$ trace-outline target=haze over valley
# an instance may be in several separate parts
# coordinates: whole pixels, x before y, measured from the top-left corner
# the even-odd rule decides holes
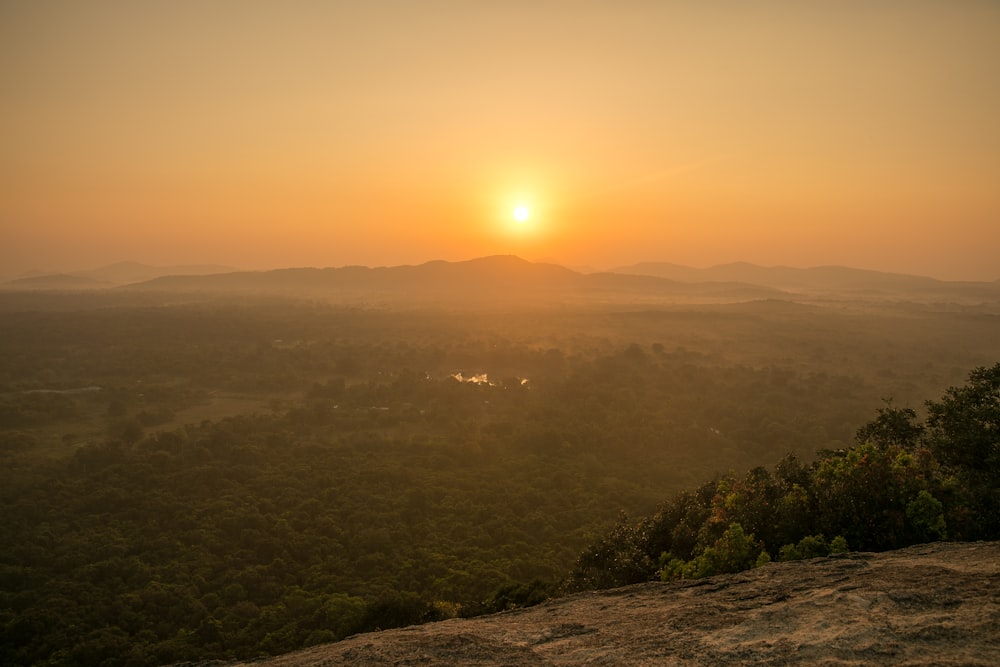
[[[77,664],[158,664],[199,659],[241,659],[286,652],[367,630],[507,609],[586,588],[645,581],[660,576],[668,551],[695,575],[726,524],[707,524],[691,542],[668,523],[682,501],[690,523],[723,511],[746,528],[754,558],[790,559],[797,540],[842,538],[851,550],[879,550],[934,539],[993,538],[989,496],[976,496],[995,472],[995,443],[977,452],[975,476],[965,478],[960,458],[950,462],[943,427],[907,425],[943,410],[924,403],[966,383],[978,367],[990,410],[1000,409],[991,380],[999,368],[1000,300],[994,283],[957,283],[847,269],[777,270],[741,265],[666,277],[639,274],[678,271],[658,266],[591,274],[507,256],[405,267],[312,269],[170,275],[95,290],[8,282],[0,292],[0,446],[6,544],[2,553],[4,662],[45,665],[60,654]],[[876,447],[867,456],[899,457],[886,480],[889,524],[873,528],[836,510],[826,490],[828,467],[856,447]],[[767,481],[785,500],[771,506],[805,513],[773,520],[710,506],[721,497],[712,488],[754,489]],[[858,466],[837,473],[866,489],[879,467]],[[649,542],[652,524],[674,530],[674,542]],[[913,514],[919,496],[930,514]],[[970,485],[957,495],[948,479]]]
[[[44,667],[317,662],[510,664],[697,661],[996,664],[999,624],[993,582],[1000,521],[1000,3],[973,1],[686,3],[654,0],[518,2],[338,2],[59,0],[0,4],[0,642],[0,664]]]
[[[309,295],[334,302],[354,300],[370,303],[376,299],[415,300],[423,303],[456,300],[488,307],[495,302],[548,303],[597,298],[668,302],[672,300],[744,300],[774,298],[800,299],[848,296],[852,298],[954,301],[987,304],[1000,294],[1000,282],[953,281],[832,266],[799,269],[787,267],[762,267],[743,262],[700,269],[662,262],[641,263],[604,272],[575,270],[549,263],[529,262],[515,256],[493,256],[458,262],[434,261],[414,266],[315,268],[290,268],[265,271],[239,271],[218,265],[158,267],[126,262],[72,274],[37,274],[0,283],[0,290],[82,290],[120,287],[133,290],[172,292],[267,293],[295,296]]]

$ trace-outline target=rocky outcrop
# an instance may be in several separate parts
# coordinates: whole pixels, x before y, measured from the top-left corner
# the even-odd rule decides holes
[[[574,594],[536,607],[471,619],[460,619],[354,636],[339,642],[253,663],[260,667],[412,665],[520,666],[537,665],[986,665],[1000,665],[1000,543],[933,543],[885,553],[856,553],[797,562],[770,564],[747,572],[692,581],[642,584],[612,590]]]

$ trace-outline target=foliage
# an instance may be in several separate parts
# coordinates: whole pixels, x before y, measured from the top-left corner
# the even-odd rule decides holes
[[[631,523],[627,514],[620,513],[618,522],[609,534],[583,552],[578,561],[578,571],[585,587],[596,588],[606,588],[648,580],[648,574],[653,562],[651,555],[644,547],[648,540],[649,521],[643,520],[636,524]]]
[[[891,401],[886,401],[886,407],[877,409],[877,417],[858,430],[856,437],[857,442],[869,442],[880,447],[895,447],[912,448],[918,443],[924,431],[924,426],[917,422],[917,413],[911,408],[897,408],[892,406]]]
[[[706,548],[695,558],[686,562],[667,553],[661,555],[659,576],[662,580],[698,578],[719,574],[739,572],[768,562],[770,558],[760,558],[766,553],[753,534],[747,535],[740,523],[732,523],[712,545]]]
[[[160,430],[140,416],[162,409],[149,403],[158,394],[166,407],[192,393],[162,392],[144,382],[143,402],[117,389],[105,397],[68,395],[81,410],[94,409],[102,436],[74,446],[70,455],[48,459],[33,457],[32,434],[10,430],[2,481],[4,531],[10,538],[1,550],[4,662],[25,663],[106,661],[110,664],[148,664],[200,659],[252,658],[339,638],[362,630],[534,604],[557,591],[552,583],[566,571],[594,533],[608,528],[615,506],[652,507],[663,486],[680,487],[699,472],[709,473],[731,442],[701,424],[728,425],[726,414],[749,402],[766,371],[706,367],[692,375],[687,355],[656,357],[634,349],[575,359],[561,358],[548,376],[542,370],[556,358],[550,351],[516,351],[536,373],[524,384],[517,373],[484,385],[400,369],[378,381],[347,382],[337,376],[309,386],[302,397],[277,410]],[[629,563],[635,547],[610,540],[602,557],[634,580],[655,567],[658,553]],[[358,365],[365,365],[377,349],[357,352]],[[679,381],[691,392],[683,400],[673,399]],[[788,418],[775,403],[770,421]],[[678,543],[710,538],[677,534]],[[663,442],[667,429],[678,439]]]
[[[618,525],[610,535],[582,553],[570,581],[577,588],[615,586],[653,579],[695,578],[746,569],[774,559],[784,561],[819,557],[848,550],[885,550],[938,539],[999,539],[1000,533],[995,521],[998,429],[1000,410],[1000,365],[971,372],[967,387],[948,389],[942,402],[929,401],[927,423],[918,423],[914,410],[882,408],[873,422],[859,430],[855,447],[827,452],[808,467],[789,456],[771,472],[758,467],[741,476],[731,472],[694,492],[680,493],[650,518]],[[658,568],[648,565],[658,553]],[[824,535],[837,535],[829,544]]]
[[[558,596],[559,590],[557,583],[542,580],[537,578],[527,583],[514,583],[502,586],[481,603],[458,609],[457,613],[465,617],[505,611],[537,605],[552,597]]]
[[[959,363],[954,353],[927,356],[923,347],[955,335],[975,349],[995,347],[992,329],[973,319],[907,328],[909,353],[928,363],[898,363],[901,345],[881,346],[890,325],[769,304],[648,310],[606,308],[540,313],[403,312],[284,302],[160,302],[158,297],[51,295],[15,308],[0,294],[0,558],[0,664],[153,664],[244,659],[287,651],[364,630],[534,604],[563,590],[555,582],[581,557],[572,585],[612,585],[655,578],[663,552],[717,571],[778,556],[778,548],[818,532],[836,536],[814,484],[817,465],[801,462],[819,447],[842,451],[889,375],[895,387],[923,386]],[[957,433],[943,421],[925,429],[914,446],[885,441],[867,461],[851,458],[829,466],[829,489],[852,489],[876,473],[890,476],[898,497],[886,522],[906,528],[897,541],[988,534],[976,511],[988,496],[988,479],[934,453]],[[641,517],[668,493],[677,493],[656,515]],[[488,383],[458,382],[455,375],[488,375]],[[748,472],[696,483],[730,467]],[[772,470],[758,467],[794,451]]]
[[[779,551],[779,560],[783,561],[801,560],[827,556],[831,554],[844,553],[848,551],[848,545],[846,539],[842,536],[838,536],[828,543],[825,537],[822,534],[804,537],[796,544],[783,545]]]
[[[906,515],[919,535],[924,539],[928,541],[947,539],[947,525],[944,515],[943,504],[926,490],[921,489],[914,499],[906,505]]]
[[[952,530],[969,538],[989,539],[1000,532],[1000,362],[988,368],[982,367],[971,372],[967,385],[949,388],[941,400],[927,402],[928,413],[927,422],[929,446],[944,467],[955,475],[966,498],[960,511],[950,508]],[[939,528],[929,528],[936,531],[944,529],[943,523]]]

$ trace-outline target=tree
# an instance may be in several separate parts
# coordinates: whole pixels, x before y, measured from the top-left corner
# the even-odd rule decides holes
[[[593,545],[584,552],[578,560],[574,577],[583,588],[608,588],[648,581],[655,569],[654,562],[647,553],[645,547],[648,542],[649,520],[644,520],[634,524],[625,512],[620,512],[617,523],[608,536]]]
[[[929,445],[939,461],[967,487],[969,508],[964,514],[967,522],[960,531],[965,539],[995,539],[1000,533],[1000,362],[989,368],[980,367],[970,373],[968,383],[962,387],[950,387],[940,401],[927,401],[928,413]]]
[[[770,558],[760,558],[766,553],[753,534],[747,534],[740,524],[732,523],[714,543],[695,558],[687,562],[666,553],[661,556],[660,578],[664,581],[674,579],[701,578],[718,574],[740,572],[767,562]]]
[[[918,532],[922,539],[929,541],[947,539],[947,530],[943,504],[926,490],[921,490],[913,501],[907,504],[906,515],[910,522]]]
[[[942,401],[927,401],[928,413],[927,423],[931,431],[930,440],[933,451],[941,462],[969,472],[977,471],[995,480],[1000,470],[1000,362],[989,368],[980,367],[970,373],[968,384],[963,387],[952,387],[947,390]]]
[[[924,426],[917,422],[917,416],[914,410],[910,408],[900,408],[892,407],[891,400],[885,399],[886,406],[878,409],[878,417],[858,430],[856,434],[856,439],[858,443],[870,442],[881,447],[898,446],[908,449],[912,449],[917,446],[924,431]]]

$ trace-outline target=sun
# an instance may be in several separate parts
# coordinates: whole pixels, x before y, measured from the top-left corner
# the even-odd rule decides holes
[[[548,202],[536,193],[521,189],[519,190],[509,190],[492,200],[489,220],[497,237],[507,243],[517,243],[520,252],[527,252],[526,245],[535,245],[546,241],[548,228],[550,224],[550,210]]]

